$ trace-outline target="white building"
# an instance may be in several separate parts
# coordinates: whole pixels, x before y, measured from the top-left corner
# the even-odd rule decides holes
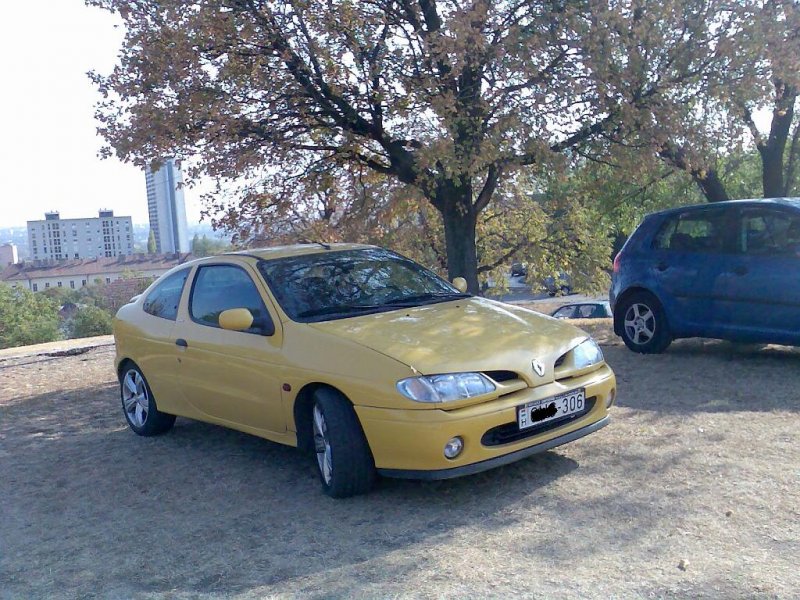
[[[158,277],[175,266],[182,264],[192,257],[188,254],[156,255],[136,254],[131,256],[105,257],[89,259],[53,260],[17,263],[0,270],[0,281],[14,287],[23,287],[35,292],[51,288],[59,288],[76,289],[97,283],[108,284],[121,279]]]
[[[0,270],[6,267],[9,265],[18,263],[19,261],[17,246],[12,243],[7,243],[0,246]]]
[[[147,168],[145,172],[150,226],[154,234],[156,242],[156,249],[157,253],[186,252],[190,251],[184,196],[182,186],[183,182],[181,170],[175,160],[170,158],[165,160],[163,164],[157,171]]]
[[[100,210],[97,218],[69,219],[61,219],[58,212],[45,213],[45,220],[28,221],[27,225],[30,256],[31,260],[64,259],[77,259],[103,257],[115,257],[133,254],[132,217],[115,217],[112,210]]]

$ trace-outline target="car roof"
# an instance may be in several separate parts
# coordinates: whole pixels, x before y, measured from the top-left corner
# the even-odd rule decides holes
[[[361,250],[379,247],[370,245],[346,243],[312,243],[304,244],[286,245],[254,249],[250,249],[197,258],[184,262],[163,274],[169,275],[181,269],[214,262],[226,257],[233,258],[240,257],[261,260],[269,260],[297,256],[351,250]]]
[[[344,243],[320,243],[312,243],[277,246],[245,250],[227,253],[224,255],[231,256],[245,256],[257,258],[263,260],[268,260],[303,255],[336,251],[357,250],[376,248],[376,246],[362,244]]]
[[[670,215],[687,211],[709,209],[720,207],[733,206],[745,206],[749,205],[760,206],[770,205],[775,206],[786,206],[800,210],[800,198],[787,198],[745,199],[731,200],[719,202],[709,202],[702,204],[687,205],[675,207],[652,213],[650,216],[661,216]]]

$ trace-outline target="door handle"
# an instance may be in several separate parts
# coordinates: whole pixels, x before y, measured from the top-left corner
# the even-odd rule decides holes
[[[175,340],[175,344],[180,347],[184,347],[184,348],[188,347],[188,344],[186,340],[182,338],[180,338]]]
[[[656,266],[656,268],[657,270],[662,272],[666,270],[667,270],[668,266],[667,264],[663,262],[659,262]]]
[[[733,272],[737,275],[742,276],[748,273],[748,271],[747,267],[743,266],[738,266],[733,269]]]

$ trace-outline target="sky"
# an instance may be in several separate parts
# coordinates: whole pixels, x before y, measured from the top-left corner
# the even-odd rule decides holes
[[[103,141],[96,131],[93,106],[100,97],[85,72],[94,69],[106,74],[112,70],[123,35],[120,20],[106,11],[85,6],[82,0],[40,0],[4,3],[0,20],[0,214],[0,227],[24,226],[27,220],[43,219],[45,211],[58,210],[63,218],[95,217],[100,208],[112,209],[119,216],[132,216],[134,223],[148,223],[144,172],[114,158],[102,160],[97,155]],[[198,190],[184,189],[189,225],[199,222],[201,208]]]

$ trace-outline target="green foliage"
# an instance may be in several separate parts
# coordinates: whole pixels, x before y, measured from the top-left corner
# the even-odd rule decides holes
[[[112,316],[108,311],[96,306],[89,305],[79,306],[77,313],[72,318],[68,326],[69,333],[71,338],[78,338],[105,335],[112,333]]]
[[[5,284],[0,284],[0,348],[6,348],[54,341],[60,339],[58,311],[58,304],[43,294],[34,293],[26,289],[18,288],[12,288]]]
[[[150,229],[147,242],[147,254],[156,254],[157,250],[157,245],[154,232],[152,229]]]
[[[335,193],[370,171],[381,179],[373,184],[391,189],[405,217],[421,196],[444,222],[444,261],[450,276],[464,276],[476,292],[479,269],[496,263],[517,246],[532,249],[559,238],[558,251],[572,255],[585,239],[604,236],[574,229],[593,225],[594,214],[583,200],[551,195],[535,218],[524,215],[527,187],[516,180],[561,171],[593,141],[593,151],[604,157],[612,145],[635,142],[643,154],[657,153],[671,137],[688,138],[690,117],[713,105],[701,100],[722,88],[742,22],[751,16],[718,3],[671,0],[644,4],[478,1],[465,3],[330,0],[326,2],[184,2],[180,0],[86,0],[122,16],[126,34],[115,70],[107,76],[91,74],[104,96],[97,112],[101,132],[110,145],[104,152],[143,165],[166,156],[198,157],[187,178],[206,174],[222,184],[245,181],[231,202],[209,197],[209,212],[222,212],[224,223],[249,243],[284,221],[310,221],[305,230],[347,220],[335,212],[314,213],[314,204],[370,213],[359,195],[344,201]],[[441,256],[439,241],[431,238],[423,251]],[[364,220],[367,232],[389,234]],[[380,200],[375,213],[391,210]],[[518,221],[499,225],[505,214]],[[580,211],[573,218],[561,205]]]
[[[195,257],[202,257],[220,254],[228,251],[232,249],[231,245],[225,241],[220,239],[209,239],[205,234],[201,237],[196,233],[192,240],[191,251]]]

